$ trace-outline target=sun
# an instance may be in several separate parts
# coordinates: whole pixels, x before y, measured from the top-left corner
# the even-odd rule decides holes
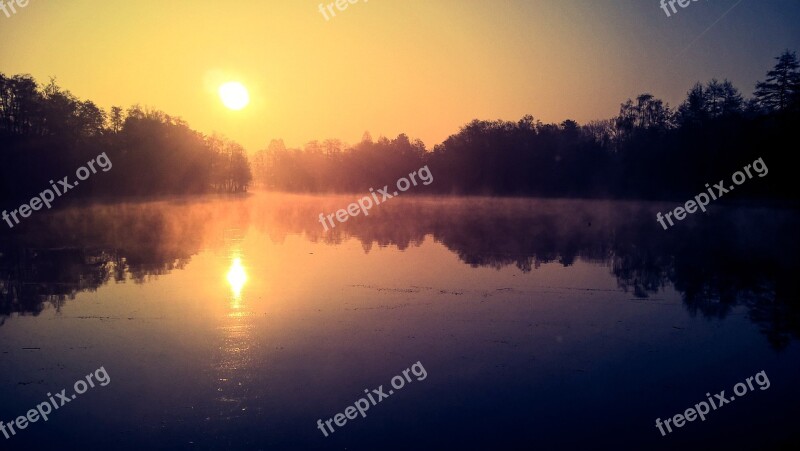
[[[224,105],[229,109],[238,111],[244,108],[248,105],[250,100],[248,91],[241,83],[233,81],[224,84],[219,87],[219,95]]]

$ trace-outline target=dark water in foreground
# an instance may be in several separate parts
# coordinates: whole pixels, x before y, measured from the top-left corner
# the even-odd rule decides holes
[[[800,313],[796,280],[800,215],[790,210],[714,207],[710,215],[692,217],[666,232],[655,222],[654,211],[674,207],[639,203],[588,201],[397,198],[324,234],[317,215],[345,207],[355,198],[257,195],[242,199],[209,199],[80,207],[30,218],[22,234],[0,236],[0,420],[8,423],[66,387],[102,366],[112,382],[91,389],[9,439],[0,435],[1,449],[421,449],[774,449],[797,442]],[[662,438],[654,419],[666,419],[723,390],[731,397],[734,385],[764,370],[771,386],[755,390]],[[390,381],[419,361],[426,377],[409,376],[412,381],[326,438],[316,427],[365,396],[364,389],[392,389]]]

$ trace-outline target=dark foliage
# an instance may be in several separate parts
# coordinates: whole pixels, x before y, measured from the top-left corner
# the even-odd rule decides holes
[[[436,179],[430,186],[414,188],[415,193],[603,198],[684,199],[703,191],[706,183],[715,183],[761,157],[771,171],[770,176],[751,184],[739,197],[782,199],[794,196],[788,171],[792,158],[788,148],[800,123],[800,73],[795,53],[786,51],[764,81],[758,83],[754,98],[745,101],[739,91],[727,80],[697,84],[688,92],[687,99],[675,110],[647,92],[622,104],[618,117],[581,125],[571,120],[556,124],[544,124],[529,115],[516,122],[474,120],[428,152],[421,140],[412,141],[403,133],[393,140],[381,138],[374,142],[368,133],[356,146],[346,147],[338,140],[308,143],[304,149],[287,149],[281,140],[272,141],[268,148],[258,152],[254,161],[255,178],[269,188],[297,192],[363,192],[372,187],[381,187],[427,164]]]
[[[95,176],[68,197],[94,196],[109,197],[246,191],[251,179],[249,164],[244,149],[236,143],[217,137],[207,137],[193,130],[183,121],[158,111],[145,110],[135,105],[125,112],[114,106],[109,115],[90,101],[80,101],[70,93],[59,88],[53,80],[41,89],[31,76],[19,75],[9,78],[0,73],[0,201],[25,201],[50,186],[49,180],[59,180],[65,175],[74,180],[74,171],[105,151],[114,167],[107,177]]]

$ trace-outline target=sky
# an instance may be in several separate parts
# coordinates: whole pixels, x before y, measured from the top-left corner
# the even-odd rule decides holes
[[[250,152],[265,148],[271,139],[282,138],[290,148],[317,139],[338,138],[350,143],[359,142],[364,132],[391,137],[404,133],[433,147],[473,119],[517,120],[527,113],[546,123],[573,119],[581,123],[614,116],[623,101],[647,91],[675,106],[695,82],[728,78],[748,96],[784,49],[800,50],[800,0],[697,0],[668,17],[657,0],[361,0],[332,16],[320,13],[320,0],[136,0],[31,0],[8,18],[0,10],[0,71],[6,75],[31,74],[42,84],[52,78],[81,99],[90,99],[103,108],[141,104],[185,119],[192,128],[207,134],[220,133],[243,144]],[[240,112],[225,108],[216,93],[220,84],[234,79],[248,88],[252,102]]]

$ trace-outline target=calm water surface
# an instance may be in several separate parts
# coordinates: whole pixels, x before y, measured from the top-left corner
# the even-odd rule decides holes
[[[766,449],[797,442],[800,319],[796,278],[800,216],[793,210],[717,207],[707,216],[695,215],[666,232],[655,222],[654,213],[670,206],[625,202],[516,199],[397,198],[325,234],[317,215],[346,207],[355,196],[322,197],[256,194],[243,198],[218,198],[83,206],[32,217],[20,233],[0,237],[0,420],[11,421],[79,379],[103,365],[112,383],[92,389],[10,439],[0,438],[3,449],[432,449]],[[654,420],[674,415],[764,369],[771,388],[754,392],[662,438]],[[428,378],[413,381],[325,439],[316,426],[362,398],[365,389],[389,388],[391,378],[420,361]]]

